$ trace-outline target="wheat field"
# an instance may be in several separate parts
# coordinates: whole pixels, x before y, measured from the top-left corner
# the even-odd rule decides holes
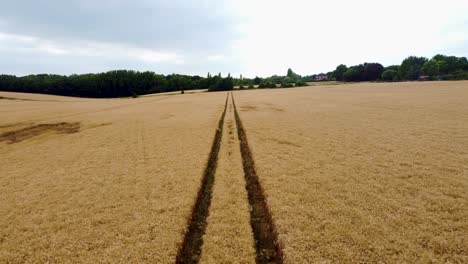
[[[0,148],[0,263],[124,263],[133,262],[172,263],[182,238],[210,147],[219,112],[224,106],[225,94],[195,94],[183,96],[158,96],[134,99],[82,99],[27,95],[28,100],[0,100],[0,125],[2,132],[22,129],[40,124],[79,123],[79,132],[62,133],[49,129],[31,137],[26,133],[24,140],[13,142],[1,140]]]
[[[281,89],[265,89],[214,93],[170,94],[118,99],[92,99],[0,92],[0,263],[174,263],[178,259],[193,259],[189,263],[262,263],[267,258],[276,263],[467,263],[468,257],[468,81],[451,82],[365,83]],[[202,227],[197,235],[203,242],[193,255],[181,256],[182,248],[190,242],[190,226]],[[212,185],[201,191],[205,177],[213,178]],[[199,213],[199,199],[205,201],[206,213]],[[196,213],[201,215],[200,222],[194,222]],[[258,187],[250,188],[258,177]]]
[[[236,100],[248,134],[259,175],[275,220],[287,263],[404,263],[467,263],[468,257],[468,82],[428,82],[430,83],[358,84],[329,87],[250,91],[236,94]]]

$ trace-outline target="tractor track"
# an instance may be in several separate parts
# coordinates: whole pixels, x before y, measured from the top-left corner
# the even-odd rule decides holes
[[[202,250],[203,240],[207,224],[207,219],[209,212],[209,208],[211,204],[212,193],[215,175],[218,159],[218,155],[220,148],[222,139],[224,122],[229,97],[229,93],[228,93],[225,104],[224,109],[218,124],[208,160],[197,196],[196,201],[189,219],[188,226],[182,243],[178,251],[176,259],[176,263],[198,263],[200,259]]]
[[[256,263],[260,264],[269,263],[283,263],[283,254],[282,249],[278,241],[278,236],[275,225],[264,194],[264,191],[260,183],[256,172],[254,160],[248,144],[246,133],[236,107],[233,95],[231,94],[232,103],[234,107],[234,111],[243,165],[246,184],[246,188],[248,195],[248,200],[250,208],[250,221],[255,241],[256,257]]]

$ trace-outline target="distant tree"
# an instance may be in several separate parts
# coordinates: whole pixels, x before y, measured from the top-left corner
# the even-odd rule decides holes
[[[210,86],[208,90],[211,91],[226,91],[233,90],[234,85],[233,84],[233,78],[229,77],[224,78],[218,77],[217,76],[217,81],[212,85]]]
[[[343,75],[343,80],[348,81],[360,81],[362,77],[363,68],[362,65],[360,66],[353,66],[348,69]]]
[[[389,70],[393,70],[398,72],[400,69],[400,65],[391,65],[386,67],[385,66],[384,71]]]
[[[259,88],[277,88],[277,87],[276,83],[269,81],[265,81],[261,83],[260,83],[258,87]]]
[[[422,68],[422,72],[426,75],[433,77],[439,74],[439,65],[436,59],[431,59],[424,64]]]
[[[397,81],[397,76],[398,72],[396,70],[388,69],[383,72],[381,76],[381,79],[385,81]]]
[[[288,68],[286,77],[290,78],[290,80],[294,80],[292,82],[296,81],[297,80],[301,79],[301,76],[292,71],[292,69],[290,68]]]
[[[151,72],[142,72],[123,70],[118,70],[95,74],[72,75],[68,76],[41,74],[20,77],[4,75],[0,75],[0,91],[8,91],[38,93],[43,93],[70,96],[93,97],[101,98],[110,97],[128,97],[151,93],[208,88],[219,81],[220,77],[215,77],[203,78],[199,76],[192,76],[173,74],[165,76]]]
[[[307,83],[301,80],[299,82],[298,80],[295,84],[296,87],[300,87],[307,86]]]
[[[288,76],[288,77],[283,78],[279,80],[277,80],[277,82],[283,84],[283,83],[288,84],[295,83],[297,80]]]
[[[438,65],[440,75],[441,74],[448,74],[448,65],[446,61],[444,60],[436,60]]]
[[[410,56],[404,60],[403,61],[400,68],[400,75],[403,79],[408,80],[417,80],[420,75],[421,75],[423,66],[427,61],[427,59],[423,57]]]
[[[364,63],[364,72],[363,70],[361,81],[374,81],[380,79],[381,76],[384,70],[384,68],[381,64],[377,63]]]
[[[253,81],[254,83],[254,85],[259,85],[262,81],[262,79],[260,77],[256,76]]]
[[[466,58],[466,57],[445,56],[445,55],[438,54],[433,57],[433,60],[437,61],[437,63],[439,67],[439,73],[442,74],[455,74],[458,72],[468,71],[468,62]]]
[[[195,89],[224,90],[231,90],[234,85],[252,88],[257,84],[261,88],[274,88],[279,84],[285,86],[293,85],[300,86],[302,81],[314,81],[316,74],[302,77],[289,68],[286,76],[275,75],[265,78],[256,77],[252,79],[241,77],[237,79],[230,77],[222,78],[220,74],[213,76],[208,72],[206,77],[181,75],[177,74],[163,75],[148,71],[142,72],[127,70],[118,70],[92,74],[86,74],[65,76],[52,74],[42,74],[22,76],[0,75],[0,91],[24,92],[33,93],[42,93],[59,95],[103,98],[110,97],[126,97],[154,93]],[[339,81],[371,81],[380,78],[385,81],[416,80],[422,73],[445,80],[459,80],[468,78],[468,61],[466,57],[449,56],[438,54],[429,61],[425,58],[412,56],[405,59],[400,66],[394,65],[384,68],[380,63],[366,63],[353,66],[349,68],[345,65],[340,65],[332,72],[327,73],[328,78],[334,78]]]
[[[346,65],[340,64],[342,65],[337,66],[336,70],[334,72],[333,70],[333,75],[336,79],[338,81],[343,81],[344,79],[344,74],[348,69]]]
[[[465,57],[463,57],[459,59],[461,64],[461,67],[463,71],[468,71],[468,59]]]

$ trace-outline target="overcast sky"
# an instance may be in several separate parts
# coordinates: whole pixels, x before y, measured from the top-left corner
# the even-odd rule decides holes
[[[396,64],[409,55],[430,57],[438,53],[460,56],[468,56],[468,0],[425,1],[413,0],[361,0],[347,1],[329,0],[325,1],[289,0],[283,1],[263,0],[30,0],[0,0],[0,73],[21,75],[37,73],[55,73],[62,74],[100,72],[115,69],[149,70],[164,74],[177,73],[206,75],[207,72],[251,76],[285,75],[288,67],[300,74],[306,75],[333,70],[340,63],[351,65],[366,62],[379,62],[385,65]]]

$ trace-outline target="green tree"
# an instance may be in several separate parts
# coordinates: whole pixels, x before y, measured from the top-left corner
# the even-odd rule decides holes
[[[358,66],[352,66],[354,67],[350,67],[343,75],[343,79],[346,81],[360,81],[361,79],[362,74],[363,70]]]
[[[333,77],[335,77],[337,81],[343,81],[344,79],[344,74],[348,69],[346,65],[342,64],[338,66],[337,67],[333,73]]]
[[[257,76],[256,76],[253,81],[254,83],[254,85],[258,85],[262,82],[262,78],[261,78]]]
[[[385,81],[396,81],[397,79],[397,71],[390,69],[388,69],[383,72],[381,76],[381,79]]]
[[[218,76],[216,77],[217,81],[207,89],[209,90],[207,91],[226,91],[233,90],[234,85],[232,76],[230,77],[222,78]]]
[[[438,62],[434,59],[431,59],[424,64],[422,68],[422,72],[426,75],[433,77],[439,74],[439,66]]]
[[[423,65],[427,62],[427,59],[423,57],[410,56],[404,60],[403,61],[400,68],[400,75],[403,79],[408,80],[417,80],[421,74]]]
[[[293,69],[289,68],[288,67],[287,74],[286,76],[290,78],[291,81],[292,79],[292,83],[293,82],[297,80],[302,79],[300,78],[302,77],[291,70]]]
[[[437,61],[439,68],[439,73],[443,75],[450,74],[456,74],[463,71],[468,70],[468,62],[466,58],[466,57],[445,56],[445,55],[438,54],[433,57],[433,60]]]

